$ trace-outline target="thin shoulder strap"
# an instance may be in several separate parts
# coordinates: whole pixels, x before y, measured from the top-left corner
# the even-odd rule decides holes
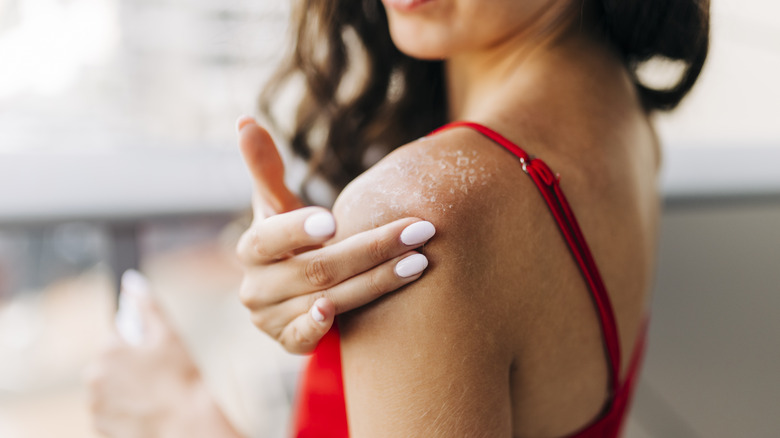
[[[464,121],[458,121],[446,125],[432,132],[431,135],[456,127],[466,127],[474,130],[500,145],[518,157],[523,170],[534,182],[548,206],[582,274],[586,281],[598,313],[610,369],[610,389],[613,397],[619,386],[619,376],[621,368],[621,357],[618,333],[612,306],[598,269],[576,219],[560,187],[560,175],[553,173],[541,159],[534,158],[518,146],[494,131],[480,124]]]

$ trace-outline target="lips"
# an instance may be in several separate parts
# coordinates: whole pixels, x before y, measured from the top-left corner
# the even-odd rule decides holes
[[[392,8],[400,12],[411,12],[419,7],[424,4],[432,2],[434,0],[382,0],[385,6]]]

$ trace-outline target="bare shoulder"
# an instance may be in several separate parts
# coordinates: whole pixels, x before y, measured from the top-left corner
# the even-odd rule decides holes
[[[495,185],[508,168],[520,169],[508,153],[478,134],[466,129],[456,129],[432,136],[425,137],[397,149],[347,186],[334,204],[334,212],[359,228],[374,227],[405,216],[418,216],[428,220],[437,219],[436,225],[445,226],[451,222],[464,226],[477,218],[473,213],[499,200],[502,195]],[[359,229],[344,230],[350,234]]]
[[[409,215],[432,221],[438,234],[422,250],[429,260],[429,268],[419,280],[341,318],[343,370],[350,428],[357,436],[376,435],[375,430],[394,430],[398,436],[434,436],[566,435],[597,415],[606,396],[607,371],[601,330],[585,282],[542,198],[513,155],[472,130],[455,128],[397,149],[348,186],[333,206],[341,238]],[[515,119],[489,123],[562,174],[561,183],[604,278],[618,322],[622,351],[632,352],[651,278],[657,217],[654,156],[643,121],[619,123],[620,129],[603,124],[570,123],[580,128],[560,129],[549,121],[524,120],[514,114]]]
[[[508,153],[475,133],[461,128],[408,144],[392,153],[347,187],[334,205],[340,235],[345,236],[411,215],[433,222],[438,234],[421,250],[430,260],[427,272],[416,282],[340,319],[345,387],[350,428],[356,436],[373,435],[386,426],[398,436],[495,436],[511,433],[511,396],[507,382],[514,357],[506,321],[516,320],[519,311],[505,301],[528,279],[512,279],[497,271],[498,261],[512,263],[517,260],[501,258],[512,244],[521,245],[526,229],[499,229],[521,210],[525,195],[531,192],[518,163]],[[521,179],[514,191],[508,188],[512,178]]]
[[[412,303],[439,297],[460,306],[462,300],[473,304],[475,299],[483,298],[482,307],[496,301],[482,294],[497,293],[498,283],[493,281],[493,288],[474,291],[466,285],[481,285],[496,279],[495,265],[510,260],[513,255],[532,248],[538,239],[529,235],[534,223],[545,221],[538,214],[543,207],[532,183],[523,172],[520,163],[507,151],[470,129],[458,128],[415,141],[394,151],[346,187],[333,206],[339,226],[339,237],[370,229],[404,217],[417,217],[432,222],[437,230],[436,236],[422,250],[429,260],[431,266],[419,285],[435,279],[436,284],[451,286],[425,295],[413,293],[395,294]],[[483,324],[482,329],[489,330],[489,324]]]

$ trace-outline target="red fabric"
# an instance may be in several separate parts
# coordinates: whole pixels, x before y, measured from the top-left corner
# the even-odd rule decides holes
[[[335,321],[332,329],[323,337],[310,359],[304,371],[300,381],[296,408],[294,414],[294,436],[301,438],[344,438],[349,436],[348,429],[342,379],[339,334],[337,325]]]
[[[605,354],[608,360],[610,396],[603,414],[581,430],[570,436],[578,438],[615,438],[619,435],[627,413],[637,379],[646,341],[646,324],[635,347],[625,381],[620,381],[621,355],[617,327],[609,297],[595,262],[574,215],[559,185],[560,176],[553,173],[543,161],[532,157],[519,147],[491,129],[475,123],[462,121],[448,124],[434,131],[431,135],[456,127],[465,127],[473,129],[502,146],[518,158],[523,168],[538,188],[561,232],[587,284],[598,315],[604,338]],[[295,437],[349,437],[343,388],[338,330],[334,323],[334,328],[325,336],[314,353],[302,377],[294,425]]]

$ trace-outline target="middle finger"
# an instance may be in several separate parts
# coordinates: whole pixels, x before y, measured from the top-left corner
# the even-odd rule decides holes
[[[338,243],[304,253],[290,260],[295,264],[294,275],[287,279],[290,289],[299,290],[303,294],[325,289],[333,286],[417,247],[427,242],[435,233],[435,227],[429,222],[414,218],[405,218],[377,228],[356,234]]]

